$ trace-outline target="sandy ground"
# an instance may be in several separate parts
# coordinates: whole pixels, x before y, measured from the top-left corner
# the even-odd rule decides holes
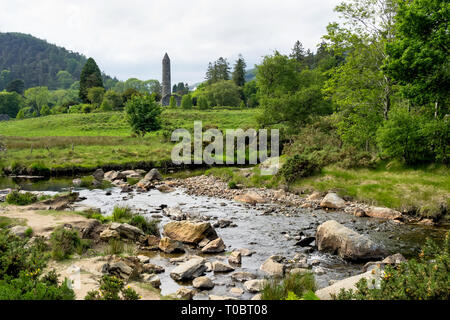
[[[71,259],[67,261],[59,262],[51,260],[48,264],[46,271],[55,269],[60,276],[61,282],[66,278],[74,280],[73,289],[76,295],[76,300],[83,300],[86,295],[89,291],[94,290],[98,287],[98,281],[101,277],[101,268],[107,259],[107,257],[99,256],[100,257]],[[57,226],[68,224],[75,225],[84,223],[89,220],[77,214],[62,211],[58,212],[51,211],[47,212],[39,211],[39,212],[23,208],[11,206],[0,207],[0,216],[24,220],[27,226],[31,227],[35,236],[41,236],[48,237]],[[160,300],[160,295],[154,290],[148,290],[141,288],[137,282],[130,282],[128,285],[133,288],[136,292],[142,296],[142,300]]]

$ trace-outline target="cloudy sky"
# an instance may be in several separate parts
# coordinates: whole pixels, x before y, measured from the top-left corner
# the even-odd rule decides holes
[[[27,33],[52,43],[94,58],[103,72],[123,80],[133,77],[141,79],[161,79],[161,59],[167,51],[172,61],[172,82],[184,81],[191,84],[202,81],[209,61],[213,61],[222,56],[233,62],[239,53],[243,54],[249,67],[260,62],[262,57],[276,50],[287,54],[297,39],[301,41],[305,47],[314,51],[329,22],[337,20],[337,14],[332,11],[341,0],[192,0],[125,0],[41,0],[37,1],[23,0],[0,0],[0,32],[18,32]]]

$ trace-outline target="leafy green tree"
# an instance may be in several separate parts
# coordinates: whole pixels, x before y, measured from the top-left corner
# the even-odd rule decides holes
[[[103,83],[102,76],[99,68],[93,58],[89,58],[83,68],[80,77],[80,86],[79,97],[83,102],[88,103],[89,101],[88,95],[88,91],[90,88],[99,87],[104,88]]]
[[[121,110],[123,110],[124,106],[123,102],[122,95],[112,90],[108,90],[103,96],[103,100],[101,105],[101,109],[104,111]]]
[[[407,111],[407,108],[399,108],[398,110],[394,109],[390,114],[390,119],[385,122],[383,126],[378,129],[377,139],[381,150],[384,155],[394,159],[404,160],[406,164],[415,164],[428,161],[431,157],[424,133],[421,129],[425,120],[422,116],[415,115]]]
[[[181,106],[184,109],[192,109],[193,105],[192,99],[190,95],[188,94],[189,95],[185,95],[182,97]]]
[[[172,110],[173,109],[177,108],[177,104],[176,100],[174,96],[171,96],[170,99],[169,106]]]
[[[14,118],[16,117],[23,104],[23,99],[18,93],[14,92],[0,92],[0,114],[7,114],[9,117]]]
[[[146,133],[153,131],[159,130],[161,127],[161,120],[160,116],[162,112],[162,109],[156,101],[149,95],[139,96],[141,95],[135,95],[129,100],[128,100],[125,106],[125,111],[127,120],[131,127],[133,132],[141,136],[145,136]]]
[[[225,80],[217,82],[211,85],[206,88],[206,95],[210,105],[213,106],[239,106],[241,101],[240,96],[240,88],[231,80],[226,81]]]
[[[41,109],[40,111],[40,115],[43,116],[47,116],[51,114],[51,110],[49,106],[48,105],[44,105]]]
[[[246,64],[244,58],[240,54],[234,66],[234,70],[232,74],[232,79],[237,86],[242,87],[245,85],[245,78],[246,70],[245,72]]]
[[[131,88],[130,88],[126,90],[122,93],[123,104],[124,102],[124,104],[128,101],[134,96],[137,95],[139,96],[142,95],[140,92],[135,89]]]
[[[21,95],[24,93],[25,85],[23,80],[18,79],[10,82],[6,87],[6,91],[11,92],[15,92]]]
[[[448,1],[432,0],[415,0],[413,1],[398,1],[399,8],[396,17],[396,35],[395,40],[387,45],[388,58],[386,64],[386,72],[402,85],[402,91],[407,98],[411,99],[414,104],[419,105],[434,104],[436,118],[449,112],[450,96],[449,90],[450,84],[450,60],[449,47],[450,43],[449,30],[450,5]]]
[[[72,76],[68,71],[62,70],[57,73],[56,77],[60,88],[67,89],[75,82]]]
[[[206,97],[202,95],[198,99],[198,105],[200,110],[205,110],[209,108],[209,106],[208,101]]]
[[[256,80],[251,80],[253,81],[246,82],[244,86],[243,91],[244,99],[246,102],[247,107],[252,108],[259,106],[259,100],[258,89]]]
[[[33,115],[38,116],[40,111],[44,106],[48,106],[50,97],[49,91],[47,87],[32,87],[34,88],[27,89],[24,94],[25,100],[25,104],[32,110],[30,110]]]
[[[258,118],[258,123],[263,127],[278,126],[285,130],[292,133],[297,131],[302,126],[311,121],[312,117],[330,113],[330,103],[324,97],[321,90],[324,80],[322,74],[317,70],[310,70],[306,69],[300,72],[300,65],[297,61],[275,51],[274,55],[265,57],[261,65],[258,66],[257,79],[257,83],[260,95],[260,100],[262,111]]]
[[[89,102],[97,107],[99,107],[102,103],[105,92],[105,89],[102,87],[93,87],[88,89],[88,95],[87,95]]]

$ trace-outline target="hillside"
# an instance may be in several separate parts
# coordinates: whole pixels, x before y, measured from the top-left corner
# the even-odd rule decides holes
[[[79,79],[81,71],[87,58],[81,54],[70,51],[29,35],[18,33],[0,33],[0,91],[4,89],[10,81],[20,79],[24,81],[26,88],[38,86],[46,86],[51,89],[67,88]],[[104,80],[118,81],[103,74]],[[59,71],[67,71],[62,73],[58,76]]]

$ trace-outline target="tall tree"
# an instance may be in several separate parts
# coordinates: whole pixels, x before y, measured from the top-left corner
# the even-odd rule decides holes
[[[218,60],[213,63],[209,63],[208,68],[206,74],[206,79],[209,85],[223,80],[230,80],[230,67],[228,62],[225,58],[221,57]]]
[[[234,66],[234,70],[232,74],[232,79],[237,86],[242,87],[245,85],[246,64],[244,58],[240,54]]]
[[[297,40],[294,46],[290,55],[290,57],[294,59],[298,62],[303,62],[305,58],[305,51],[302,44],[299,40]]]
[[[444,115],[448,112],[450,79],[450,58],[449,49],[450,45],[449,30],[450,5],[448,1],[432,0],[416,0],[405,2],[400,0],[398,13],[396,17],[396,39],[391,43],[387,45],[387,52],[389,56],[386,63],[386,72],[402,85],[404,95],[417,105],[434,104],[434,117],[438,118],[439,106],[448,108],[440,113]]]
[[[15,92],[21,95],[23,95],[25,87],[24,81],[19,79],[18,79],[10,82],[6,87],[6,91],[11,92]]]
[[[89,58],[83,68],[81,73],[80,80],[80,88],[79,95],[81,100],[86,103],[89,103],[88,94],[88,89],[95,87],[99,87],[104,88],[103,84],[102,77],[100,70],[93,58]]]

